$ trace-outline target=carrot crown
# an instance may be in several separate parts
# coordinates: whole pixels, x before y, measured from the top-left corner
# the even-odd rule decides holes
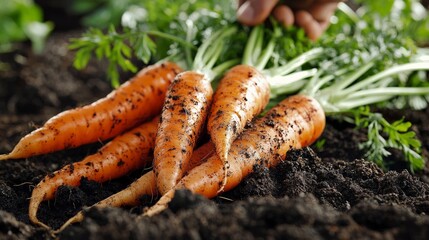
[[[228,26],[213,33],[198,49],[195,56],[191,66],[192,70],[198,71],[204,73],[209,81],[213,81],[216,77],[220,76],[223,72],[239,62],[239,59],[233,59],[225,62],[221,64],[216,65],[223,51],[225,51],[227,44],[224,44],[230,36],[237,32],[237,28],[234,26]]]

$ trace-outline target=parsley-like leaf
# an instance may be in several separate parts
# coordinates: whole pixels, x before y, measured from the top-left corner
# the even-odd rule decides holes
[[[390,124],[380,113],[372,113],[367,106],[354,111],[355,119],[355,124],[360,128],[368,128],[368,140],[359,145],[361,149],[365,149],[367,152],[366,156],[369,160],[373,161],[382,168],[386,168],[384,158],[392,154],[387,150],[390,148],[401,150],[409,164],[409,167],[412,172],[423,169],[425,162],[423,158],[420,154],[421,142],[416,138],[416,134],[410,128],[412,124],[401,119]]]
[[[140,36],[134,32],[126,31],[122,33],[118,33],[112,25],[106,33],[105,33],[98,29],[92,28],[87,31],[81,38],[71,40],[69,47],[71,49],[77,50],[74,62],[74,67],[81,69],[85,68],[93,54],[93,52],[98,59],[108,59],[109,65],[107,73],[111,81],[112,86],[115,87],[119,86],[119,75],[117,71],[118,66],[125,71],[137,72],[137,68],[131,61],[131,59],[134,55],[140,58],[143,62],[147,63],[155,50],[154,44],[151,39],[147,37],[147,35]],[[142,47],[135,51],[130,47],[128,41]]]

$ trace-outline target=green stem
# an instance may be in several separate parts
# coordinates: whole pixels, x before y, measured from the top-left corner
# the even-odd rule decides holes
[[[292,60],[288,63],[282,66],[278,67],[276,67],[264,70],[263,73],[267,75],[274,76],[282,75],[286,75],[295,70],[304,64],[321,56],[323,52],[323,48],[314,48],[304,53]]]
[[[253,66],[253,58],[252,58],[255,51],[255,50],[258,51],[256,48],[259,36],[260,35],[262,31],[262,27],[261,26],[257,26],[253,28],[250,34],[249,38],[247,42],[244,50],[243,59],[242,63],[251,66]]]
[[[424,95],[429,94],[429,87],[384,87],[386,88],[367,89],[352,93],[351,94],[347,96],[346,100],[351,99],[368,97],[377,96],[388,96],[392,97],[397,96],[418,95]]]
[[[360,18],[353,9],[352,9],[346,4],[342,2],[340,2],[337,7],[337,8],[350,18],[355,24],[359,22],[360,20]]]
[[[296,92],[303,88],[307,81],[306,80],[307,78],[315,76],[317,73],[317,69],[309,69],[311,70],[306,70],[298,72],[293,73],[286,76],[275,76],[270,78],[269,80],[271,91],[271,98],[274,98],[282,94],[288,94]]]
[[[206,39],[203,43],[198,49],[193,62],[192,66],[192,70],[198,71],[202,72],[208,76],[209,81],[213,81],[215,77],[219,74],[219,69],[213,72],[213,67],[216,63],[225,47],[224,41],[226,37],[230,36],[236,32],[236,27],[228,27],[223,29],[219,30],[211,35],[208,39]]]
[[[264,32],[262,28],[263,27],[261,27],[254,46],[253,45],[252,58],[252,66],[256,66],[257,65],[257,61],[259,57],[261,54],[264,42]]]
[[[317,72],[317,69],[311,69],[309,70],[305,70],[297,72],[292,73],[286,76],[278,76],[270,77],[268,81],[272,89],[274,89],[278,87],[286,87],[291,84],[295,82],[315,76]]]
[[[344,100],[338,103],[332,104],[331,105],[337,110],[331,111],[333,110],[328,110],[328,112],[338,112],[347,111],[361,106],[370,105],[376,103],[385,101],[391,98],[393,96],[387,96],[383,95],[381,96],[374,96],[349,100]]]
[[[167,34],[159,31],[153,30],[149,31],[147,31],[147,34],[154,36],[156,36],[171,40],[174,42],[180,43],[181,44],[193,50],[197,49],[196,48],[192,43],[182,39],[173,35]],[[132,32],[135,34],[142,34],[139,32]]]
[[[205,64],[205,69],[210,70],[211,70],[216,63],[219,58],[221,54],[223,49],[221,43],[217,44],[212,48],[216,51],[213,51],[213,53],[209,55],[210,57],[209,61]]]
[[[263,70],[271,57],[274,51],[275,47],[275,40],[276,39],[272,38],[265,49],[264,50],[263,54],[260,56],[259,56],[258,60],[255,64],[255,68],[261,71]]]
[[[191,41],[192,43],[193,35],[193,26],[194,26],[192,21],[186,21],[186,41],[190,43]],[[192,57],[191,48],[185,46],[184,53],[185,51],[185,56],[188,68],[189,67],[192,65]]]
[[[215,76],[219,76],[220,75],[230,68],[240,63],[240,59],[233,59],[222,63],[212,69],[212,71]]]
[[[315,96],[316,94],[320,95],[324,95],[328,96],[332,94],[328,93],[331,91],[330,87],[325,87],[327,88],[322,89],[323,86],[331,81],[336,80],[338,75],[339,76],[346,73],[349,69],[340,69],[335,72],[320,78],[321,75],[327,71],[325,71],[319,70],[317,74],[312,78],[302,90],[301,93],[304,94],[311,96]]]
[[[346,76],[340,81],[332,86],[332,89],[335,91],[339,91],[344,89],[348,86],[350,85],[360,77],[372,67],[374,66],[374,61],[373,63],[372,61],[368,63],[359,68],[355,71],[354,71],[350,74]]]
[[[419,70],[429,70],[429,62],[420,62],[416,63],[410,63],[396,66],[383,71],[365,79],[343,90],[342,91],[340,96],[346,96],[351,94],[352,93],[369,86],[377,81],[392,75],[398,74],[404,72],[414,71]]]

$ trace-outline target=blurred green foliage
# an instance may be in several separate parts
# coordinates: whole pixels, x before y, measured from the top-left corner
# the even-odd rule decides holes
[[[429,16],[428,11],[422,4],[420,0],[385,0],[381,1],[367,0],[354,0],[364,6],[360,10],[360,11],[367,14],[360,14],[362,18],[368,19],[375,17],[370,15],[378,15],[383,18],[388,18],[390,23],[395,23],[385,26],[388,27],[398,28],[403,34],[408,36],[419,44],[425,44],[429,43]]]
[[[0,53],[10,51],[13,47],[13,43],[30,39],[33,45],[33,52],[40,53],[43,47],[43,44],[47,36],[53,27],[52,23],[42,23],[43,16],[42,10],[31,0],[8,0],[2,2],[0,9]]]

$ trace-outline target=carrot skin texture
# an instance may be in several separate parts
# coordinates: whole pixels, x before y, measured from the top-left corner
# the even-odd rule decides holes
[[[107,206],[112,207],[135,206],[139,204],[139,198],[145,195],[154,196],[158,194],[156,187],[155,176],[153,171],[149,171],[132,183],[125,189],[95,204],[94,206],[101,207],[105,207]],[[192,155],[191,159],[189,161],[188,170],[192,169],[200,164],[206,160],[210,157],[215,154],[213,142],[209,142],[196,149]]]
[[[141,177],[132,183],[128,187],[113,195],[93,205],[92,207],[112,207],[133,206],[137,206],[140,202],[140,197],[145,195],[154,196],[158,194],[156,187],[155,176],[153,171],[149,171]],[[188,167],[190,168],[186,170],[192,169],[208,159],[215,154],[215,148],[213,142],[208,142],[195,150],[191,158]],[[84,217],[83,212],[81,211],[71,218],[62,225],[59,229],[54,232],[59,233],[71,224],[82,221]]]
[[[158,194],[155,181],[155,176],[153,171],[149,171],[141,177],[132,183],[125,189],[93,205],[98,207],[109,206],[114,207],[129,206],[135,206],[139,204],[139,198],[144,195],[154,196]],[[197,166],[206,160],[210,157],[215,153],[214,146],[212,142],[208,142],[195,150],[190,158],[187,171]]]
[[[158,124],[159,124],[159,116],[154,119],[118,136],[101,148],[97,153],[88,156],[80,162],[76,162],[63,168],[44,178],[33,190],[29,206],[29,217],[32,222],[42,226],[37,218],[37,211],[41,201],[53,199],[56,191],[59,187],[64,185],[71,186],[78,186],[83,177],[99,182],[103,182],[120,177],[132,171],[149,164],[153,158],[153,152]]]
[[[251,66],[247,65],[238,65],[228,71],[221,80],[214,94],[213,101],[208,119],[207,128],[212,140],[215,144],[217,153],[223,161],[227,161],[228,152],[232,143],[235,139],[243,130],[248,122],[251,122],[253,118],[260,114],[269,102],[270,94],[270,86],[266,78],[258,70]]]
[[[270,86],[265,76],[252,66],[246,65],[237,65],[228,71],[221,80],[214,95],[213,102],[208,119],[208,131],[216,147],[217,154],[223,162],[225,168],[229,168],[228,153],[232,143],[243,130],[247,123],[251,122],[257,115],[261,113],[268,103],[270,98]],[[222,191],[227,181],[226,171],[220,191]]]
[[[186,71],[178,75],[168,89],[167,94],[161,116],[161,120],[156,139],[154,154],[153,169],[155,174],[158,191],[162,194],[173,188],[182,177],[188,164],[197,140],[201,133],[206,120],[212,99],[213,91],[209,81],[207,81],[204,75],[193,71]]]
[[[224,191],[228,191],[238,185],[245,177],[251,173],[255,164],[261,164],[268,167],[274,166],[284,159],[288,150],[293,149],[298,149],[312,144],[323,132],[325,125],[325,114],[319,103],[313,98],[302,95],[295,95],[284,100],[279,104],[268,112],[264,117],[256,120],[252,127],[244,131],[234,142],[229,153],[229,160],[230,166],[228,170],[228,181],[224,187]],[[166,193],[156,204],[145,213],[146,217],[156,214],[166,208],[168,203],[174,195],[174,190],[184,188],[188,189],[195,193],[211,198],[217,195],[222,186],[222,179],[224,176],[223,163],[217,155],[214,155],[204,163],[194,168],[177,184],[175,188]]]
[[[125,83],[105,97],[89,105],[65,111],[51,118],[40,128],[35,130],[22,138],[11,152],[7,154],[0,155],[0,160],[23,158],[75,147],[101,140],[109,139],[155,116],[161,112],[162,104],[165,99],[165,94],[168,87],[178,73],[182,71],[176,64],[169,62],[159,64],[150,66],[143,69],[134,77]]]

